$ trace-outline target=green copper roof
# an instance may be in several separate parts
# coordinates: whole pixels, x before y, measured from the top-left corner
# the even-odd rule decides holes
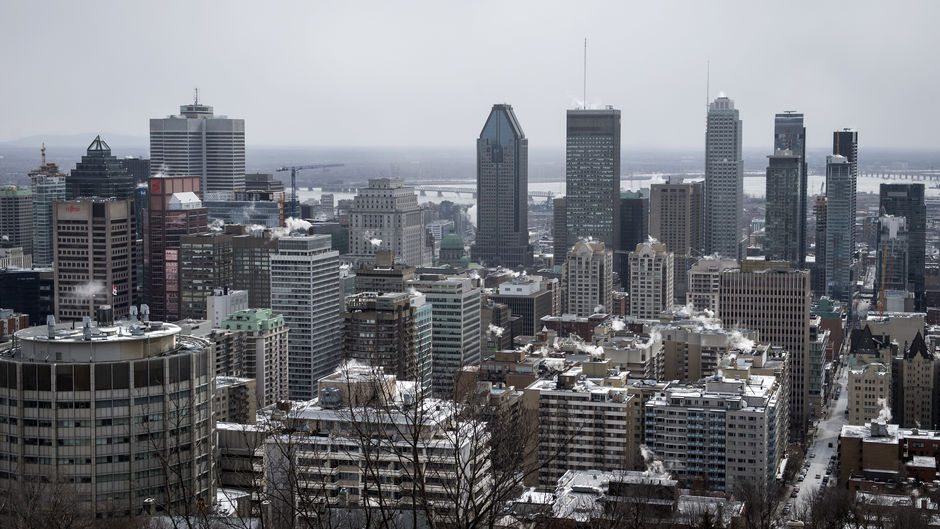
[[[841,303],[830,298],[826,297],[821,297],[811,308],[811,313],[825,319],[836,319],[841,317]]]
[[[275,329],[284,326],[284,320],[282,315],[274,313],[271,309],[267,308],[261,309],[250,309],[237,312],[230,315],[223,320],[222,324],[222,328],[228,330],[247,330],[254,331]]]
[[[442,238],[441,245],[441,249],[456,250],[464,250],[464,242],[460,236],[454,233],[450,233]]]
[[[640,192],[628,191],[622,191],[621,194],[621,198],[624,199],[637,199],[644,198],[644,197]]]

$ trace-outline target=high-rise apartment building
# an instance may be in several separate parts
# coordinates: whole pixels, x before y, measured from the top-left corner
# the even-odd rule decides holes
[[[208,232],[208,215],[199,198],[199,181],[198,177],[176,176],[155,176],[150,178],[148,186],[148,206],[146,215],[144,280],[145,284],[144,292],[154,320],[177,321],[181,319],[180,277],[180,243],[183,235]]]
[[[723,96],[710,103],[707,118],[705,165],[704,247],[705,254],[718,254],[724,257],[739,258],[739,239],[742,231],[743,191],[742,123],[739,117],[739,111],[735,109],[733,100]]]
[[[103,140],[98,135],[87,149],[87,153],[70,173],[66,180],[66,195],[69,200],[86,197],[113,198],[120,200],[132,199],[136,183],[123,167],[118,159],[112,155],[109,145]]]
[[[909,286],[910,248],[910,236],[906,217],[898,217],[890,215],[881,215],[879,219],[879,227],[877,243],[877,256],[878,260],[874,291],[877,300],[883,291],[895,290],[900,291],[907,290]],[[882,311],[886,307],[880,307]]]
[[[192,105],[180,105],[180,114],[150,120],[150,176],[161,174],[169,176],[197,176],[200,181],[201,197],[208,199],[207,193],[232,193],[245,188],[245,124],[243,119],[233,119],[223,116],[215,116],[213,107],[199,104],[198,98]]]
[[[532,252],[528,238],[528,189],[527,184],[528,142],[510,104],[495,104],[492,109],[477,142],[477,198],[476,241],[472,251],[472,260],[491,265],[511,267],[531,264]]]
[[[181,318],[201,319],[205,317],[207,312],[207,300],[216,288],[225,288],[233,285],[233,235],[216,231],[203,233],[184,235],[180,238],[180,292]]]
[[[282,315],[289,330],[289,395],[292,400],[308,400],[316,396],[316,382],[331,373],[340,362],[342,330],[340,311],[342,300],[339,270],[338,252],[331,248],[330,237],[325,235],[295,236],[278,238],[277,253],[270,256],[271,310]]]
[[[756,330],[761,341],[782,347],[790,356],[790,419],[791,437],[802,440],[808,426],[810,332],[811,290],[809,272],[805,270],[794,270],[786,262],[743,260],[738,268],[725,269],[720,276],[718,318],[727,325]]]
[[[857,168],[858,164],[857,156],[858,152],[858,132],[850,128],[845,128],[840,131],[834,131],[833,136],[833,149],[832,154],[836,155],[840,155],[846,158],[851,167],[851,173],[853,178],[857,180],[858,174]]]
[[[408,282],[408,286],[425,295],[427,303],[432,304],[432,389],[435,394],[449,397],[453,396],[454,376],[462,366],[479,364],[481,357],[481,289],[474,286],[471,279],[463,277],[450,277],[432,274],[424,274]]]
[[[909,236],[907,290],[915,294],[915,311],[925,311],[925,270],[926,248],[926,208],[924,196],[924,183],[911,183],[909,184],[881,184],[879,206],[881,214],[899,217],[905,217]]]
[[[612,298],[613,282],[612,277],[613,259],[612,254],[603,242],[587,242],[580,239],[568,253],[563,273],[563,313],[584,317],[588,317],[597,312],[610,313],[612,309]]]
[[[800,182],[803,170],[803,161],[801,157],[789,150],[779,149],[774,155],[768,156],[769,164],[766,171],[766,207],[765,218],[766,226],[764,252],[770,260],[787,261],[794,268],[805,268],[806,197],[800,194]]]
[[[650,191],[649,235],[665,245],[667,250],[675,255],[674,272],[674,294],[677,299],[684,299],[687,291],[687,272],[696,259],[702,255],[703,241],[703,229],[702,225],[704,201],[704,182],[695,182],[685,183],[671,181],[665,184],[651,184]]]
[[[661,313],[673,305],[674,299],[674,254],[662,243],[647,242],[638,244],[635,250],[629,253],[630,285],[630,314],[635,317],[645,319],[657,319]]]
[[[137,257],[134,203],[130,200],[81,199],[56,202],[53,209],[55,268],[55,316],[58,321],[81,321],[84,317],[95,318],[99,307],[110,304],[115,318],[127,318],[132,302]]]
[[[343,334],[343,353],[345,358],[356,360],[372,366],[382,366],[384,373],[395,374],[398,380],[414,381],[423,392],[431,391],[432,371],[432,325],[418,325],[422,315],[429,322],[433,318],[431,305],[425,302],[424,294],[366,292],[357,294],[346,299],[346,309],[342,316],[344,321]]]
[[[377,250],[391,250],[400,262],[413,266],[431,265],[430,256],[426,243],[426,235],[424,223],[424,213],[418,202],[413,188],[405,187],[403,180],[396,178],[369,179],[368,187],[360,189],[354,200],[354,205],[349,214],[349,250],[350,258],[366,262],[373,261]]]
[[[793,226],[788,226],[787,229],[796,233],[799,258],[797,262],[790,260],[792,266],[801,268],[805,268],[806,243],[807,238],[806,227],[808,169],[806,155],[806,133],[803,114],[792,111],[787,111],[783,113],[775,115],[774,142],[774,153],[781,151],[790,151],[791,155],[800,156],[798,188],[792,192],[799,194],[797,198],[799,215]]]
[[[621,193],[620,208],[620,248],[626,251],[630,251],[636,248],[636,245],[648,240],[649,234],[650,200],[643,190],[638,192],[626,191]],[[622,256],[615,264],[620,277],[620,288],[624,291],[629,291],[629,263],[626,256]]]
[[[394,263],[394,255],[389,251],[378,251],[375,255],[375,264],[363,263],[355,272],[355,289],[357,293],[370,292],[388,293],[393,292],[406,292],[407,282],[415,277],[415,267]]]
[[[814,263],[811,269],[812,275],[811,280],[814,297],[819,297],[825,294],[826,290],[826,245],[827,201],[826,195],[816,195],[813,208],[815,223],[815,242]]]
[[[33,245],[32,258],[33,266],[47,267],[52,266],[54,261],[52,211],[54,201],[66,200],[66,175],[60,171],[56,163],[52,162],[46,162],[45,147],[41,148],[42,160],[40,167],[29,172],[30,186],[33,196]]]
[[[87,513],[87,519],[138,516],[150,503],[167,512],[191,512],[196,504],[211,505],[215,500],[215,421],[213,397],[215,388],[211,344],[201,338],[180,335],[180,327],[167,323],[149,322],[102,320],[75,328],[71,323],[35,326],[17,332],[13,350],[0,361],[0,413],[9,418],[0,428],[0,489],[16,490],[47,479],[69,484],[67,501],[75,504],[75,513]],[[49,487],[47,494],[60,489]]]
[[[720,276],[723,270],[739,266],[736,259],[723,259],[707,256],[698,260],[688,271],[688,291],[686,295],[686,304],[692,304],[695,311],[710,311],[713,315],[718,313]]]
[[[10,185],[0,188],[0,245],[23,248],[23,254],[32,254],[33,250],[33,194],[30,189]]]
[[[856,205],[856,183],[852,165],[846,157],[839,155],[827,156],[826,185],[826,228],[825,259],[826,295],[839,301],[847,303],[851,301],[855,282],[854,273],[854,255],[856,243],[855,227]]]
[[[567,235],[566,244],[570,247],[580,239],[591,239],[602,242],[612,251],[618,248],[620,241],[620,219],[621,111],[609,106],[605,109],[575,109],[567,111],[566,174],[566,211]]]
[[[274,313],[270,308],[240,310],[223,319],[221,329],[241,333],[243,340],[243,358],[241,363],[243,376],[254,378],[256,382],[256,395],[258,407],[270,406],[288,398],[288,336],[289,330],[282,315]]]
[[[553,262],[554,266],[559,267],[562,265],[567,255],[568,248],[567,237],[567,201],[566,197],[553,198],[553,222],[552,226],[553,246]]]

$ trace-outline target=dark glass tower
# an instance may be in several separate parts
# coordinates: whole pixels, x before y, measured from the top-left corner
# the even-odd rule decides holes
[[[637,244],[648,240],[649,230],[649,198],[641,193],[628,191],[621,193],[620,203],[621,225],[621,236],[620,247],[628,252],[635,250]],[[619,263],[618,268],[621,286],[624,291],[629,291],[629,270],[627,258],[622,258]]]
[[[851,163],[847,157],[838,154],[827,157],[826,188],[827,197],[826,214],[825,270],[826,278],[826,295],[843,302],[851,301],[855,279],[853,275],[855,243],[856,239],[855,233],[856,183]]]
[[[111,154],[111,150],[106,142],[97,136],[87,149],[87,153],[66,178],[66,194],[68,201],[86,197],[115,198],[119,200],[133,199],[136,184],[132,176],[128,174],[119,160]]]
[[[794,268],[805,269],[807,232],[807,192],[806,131],[804,124],[804,117],[802,113],[789,111],[775,116],[774,141],[774,147],[775,153],[781,150],[789,150],[791,154],[799,157],[799,168],[798,189],[788,192],[788,195],[797,192],[797,217],[793,219],[794,225],[787,227],[796,238],[797,250],[797,260],[787,259]],[[767,198],[769,210],[771,197],[768,193]]]
[[[591,238],[596,241],[604,242],[608,249],[620,249],[620,161],[621,111],[608,106],[604,110],[586,109],[567,110],[566,171],[567,244],[570,248],[580,239]]]
[[[805,256],[805,225],[806,221],[805,196],[800,195],[800,185],[802,169],[802,158],[788,149],[778,149],[774,155],[768,156],[768,166],[766,172],[766,210],[765,214],[766,232],[764,249],[766,257],[772,260],[787,261],[794,268],[804,268]]]
[[[857,166],[858,138],[858,132],[850,128],[844,128],[844,130],[833,132],[833,155],[841,155],[847,159],[851,167],[851,171],[853,178],[857,180],[858,175]]]
[[[511,106],[504,104],[495,104],[492,109],[477,142],[477,224],[476,241],[472,251],[473,259],[491,266],[496,265],[511,267],[531,264],[532,252],[528,239],[527,141]]]
[[[912,183],[910,184],[880,184],[880,211],[882,215],[891,215],[897,217],[905,217],[908,234],[908,265],[907,290],[913,292],[915,299],[915,311],[925,311],[926,209],[924,194],[924,183]],[[878,247],[882,248],[881,233],[879,233]]]

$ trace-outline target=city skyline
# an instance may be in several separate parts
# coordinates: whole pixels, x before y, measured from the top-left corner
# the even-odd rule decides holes
[[[15,2],[0,7],[0,42],[18,51],[5,72],[11,78],[40,78],[52,71],[72,81],[67,91],[54,84],[12,83],[4,88],[10,105],[0,129],[0,142],[38,134],[71,134],[98,131],[144,137],[149,117],[165,115],[199,87],[205,101],[252,124],[245,141],[250,145],[461,145],[476,132],[480,115],[495,102],[511,103],[524,120],[531,145],[562,146],[564,138],[562,109],[578,107],[583,96],[583,39],[587,37],[587,101],[593,106],[608,104],[632,111],[631,126],[624,129],[624,146],[698,147],[704,123],[706,95],[733,94],[747,123],[744,146],[761,146],[772,127],[770,116],[782,109],[798,109],[813,117],[813,130],[830,131],[849,126],[866,131],[866,144],[876,147],[932,147],[930,116],[940,103],[908,87],[935,85],[935,73],[923,66],[922,50],[936,49],[939,37],[927,25],[940,6],[914,2],[883,11],[877,3],[863,3],[848,11],[836,5],[797,2],[806,37],[794,51],[802,60],[784,77],[774,66],[772,44],[762,37],[768,19],[760,7],[738,2],[721,11],[693,3],[645,6],[608,5],[602,21],[589,10],[581,12],[550,6],[533,18],[530,4],[508,5],[499,20],[491,20],[488,9],[420,3],[402,7],[374,4],[362,9],[324,5],[257,7],[242,3],[223,10],[214,2],[186,8],[120,5],[93,11],[63,3],[50,10]],[[192,38],[157,42],[146,38],[149,28],[168,27],[192,18],[215,20]],[[84,58],[103,49],[125,74],[109,79],[106,91],[91,75]],[[19,45],[37,20],[42,21],[46,38]],[[485,28],[493,37],[468,49],[474,28]],[[736,26],[733,37],[709,29],[730,19]],[[847,22],[837,36],[829,31],[828,21],[837,16]],[[305,118],[291,122],[270,108],[277,105]],[[810,133],[810,148],[823,147],[829,138]],[[72,26],[83,26],[83,39],[69,39]],[[696,47],[674,45],[673,32]],[[270,39],[241,39],[268,30]],[[830,56],[853,58],[832,66]],[[892,105],[868,105],[871,100],[892,100]],[[710,69],[710,94],[706,94],[706,69]],[[870,38],[875,19],[878,38]],[[427,112],[409,112],[418,104]],[[145,26],[125,23],[145,19]],[[154,67],[168,74],[154,77]],[[428,22],[443,19],[441,28]]]

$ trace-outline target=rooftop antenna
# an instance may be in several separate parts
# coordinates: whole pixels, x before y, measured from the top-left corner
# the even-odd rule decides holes
[[[587,110],[586,89],[586,71],[587,49],[587,37],[584,40],[584,47],[583,70],[583,109]]]
[[[195,88],[194,89],[194,105],[198,105],[198,87],[197,87]]]
[[[42,143],[41,152],[41,165],[44,166],[46,165],[46,148],[44,142]]]

